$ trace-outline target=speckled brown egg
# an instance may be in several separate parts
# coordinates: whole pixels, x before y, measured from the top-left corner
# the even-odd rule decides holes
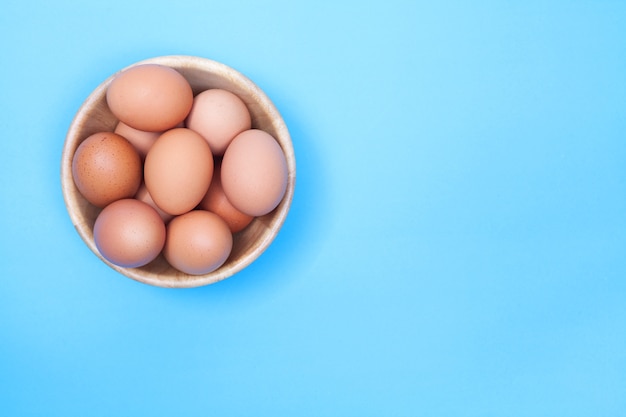
[[[100,132],[92,135],[87,138],[79,145],[74,154],[72,162],[72,173],[74,181],[79,191],[87,201],[96,206],[103,207],[117,200],[134,196],[142,182],[142,166],[140,156],[130,142],[121,136],[111,132]]]

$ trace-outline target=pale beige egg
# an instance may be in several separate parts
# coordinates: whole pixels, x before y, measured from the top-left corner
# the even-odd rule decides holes
[[[214,155],[222,156],[228,145],[236,135],[251,128],[251,116],[244,102],[234,93],[221,89],[209,89],[198,94],[194,99],[192,108],[186,120],[186,126],[202,135],[208,142]]]
[[[252,129],[243,132],[236,136],[228,147],[222,160],[221,181],[226,197],[235,208],[251,216],[261,216],[267,214],[277,207],[285,194],[288,178],[288,170],[285,156],[278,142],[268,133],[262,130]]]

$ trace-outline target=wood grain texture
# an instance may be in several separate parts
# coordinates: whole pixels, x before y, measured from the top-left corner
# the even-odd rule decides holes
[[[102,131],[113,131],[118,121],[106,105],[106,89],[116,74],[112,75],[93,91],[79,109],[68,130],[62,154],[61,167],[62,190],[69,215],[77,231],[86,244],[101,260],[120,273],[135,280],[155,286],[175,288],[195,287],[214,283],[229,277],[242,270],[262,254],[272,242],[284,223],[293,198],[296,175],[295,155],[289,132],[279,112],[265,93],[249,79],[237,71],[223,64],[204,58],[189,56],[163,56],[138,62],[122,70],[141,64],[152,63],[169,66],[177,70],[189,81],[195,94],[210,88],[220,88],[233,92],[245,102],[252,116],[252,127],[264,130],[276,138],[285,153],[289,173],[286,194],[277,208],[267,215],[257,218],[244,230],[234,235],[233,249],[229,258],[219,269],[208,274],[195,276],[186,274],[171,267],[161,255],[148,265],[138,268],[124,268],[110,263],[99,254],[93,239],[93,226],[100,209],[88,203],[77,190],[72,177],[72,158],[79,144],[90,135]]]

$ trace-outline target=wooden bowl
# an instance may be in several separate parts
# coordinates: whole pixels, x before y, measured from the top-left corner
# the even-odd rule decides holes
[[[137,268],[126,268],[115,265],[103,258],[94,243],[93,228],[96,218],[101,210],[86,201],[75,186],[72,175],[72,158],[79,144],[91,134],[103,131],[113,131],[118,121],[108,108],[106,101],[106,90],[117,73],[112,75],[93,91],[79,109],[68,130],[62,154],[61,169],[61,183],[66,206],[74,226],[85,243],[101,260],[117,271],[130,278],[151,285],[176,288],[195,287],[214,283],[231,276],[245,268],[266,250],[278,233],[288,213],[293,195],[295,183],[295,159],[293,147],[287,127],[274,105],[261,89],[239,72],[223,64],[204,58],[189,56],[164,56],[141,61],[121,70],[142,64],[152,63],[169,66],[179,71],[189,82],[195,94],[210,88],[220,88],[236,93],[246,104],[252,116],[252,127],[264,130],[274,136],[284,151],[288,167],[288,183],[286,193],[278,207],[268,214],[257,218],[244,230],[234,235],[232,252],[226,262],[219,269],[204,275],[189,275],[171,267],[162,255],[147,265]]]

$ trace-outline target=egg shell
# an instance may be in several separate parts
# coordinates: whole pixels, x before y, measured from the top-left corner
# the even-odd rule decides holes
[[[285,156],[278,142],[267,132],[257,129],[252,129],[243,132],[236,136],[227,149],[222,160],[221,173],[221,181],[224,192],[231,204],[240,211],[252,216],[261,216],[267,214],[277,207],[285,194],[288,177],[288,169]]]
[[[87,201],[98,207],[103,207],[119,199],[131,197],[137,192],[142,180],[142,168],[140,156],[131,143],[120,135],[110,132],[98,132],[86,138],[77,148],[72,160],[72,173],[74,181],[79,191]]]
[[[233,245],[233,237],[226,223],[216,214],[202,210],[195,210],[174,218],[167,226],[167,235],[163,253],[165,258],[174,268],[191,275],[200,275],[212,272],[221,266],[228,259]]]
[[[186,120],[186,126],[200,134],[206,139],[210,146],[214,155],[223,155],[228,145],[236,135],[251,128],[251,116],[245,104],[238,96],[231,92],[223,89],[209,89],[198,94],[194,99],[192,108]]]
[[[143,131],[164,131],[174,127],[185,120],[193,104],[193,91],[187,80],[177,71],[171,67],[155,64],[145,64],[132,67],[116,75],[109,85],[106,95],[107,104],[114,115],[122,122],[136,129]]]
[[[135,199],[123,199],[114,202],[104,208],[96,219],[94,227],[94,240],[97,248],[101,255],[110,262],[118,266],[134,268],[148,264],[158,256],[162,250],[166,240],[166,228],[164,222],[156,211],[146,203]]]
[[[228,225],[232,233],[236,233],[242,230],[251,223],[254,217],[246,214],[236,209],[229,201],[224,193],[221,183],[221,160],[215,160],[214,171],[212,181],[206,194],[200,203],[199,208],[212,212],[220,216]]]
[[[176,128],[167,131],[160,136],[151,148],[146,156],[144,167],[144,180],[148,191],[156,205],[165,212],[172,215],[178,215],[188,212],[197,206],[207,192],[212,178],[214,167],[214,161],[209,145],[198,133],[186,128]]]

